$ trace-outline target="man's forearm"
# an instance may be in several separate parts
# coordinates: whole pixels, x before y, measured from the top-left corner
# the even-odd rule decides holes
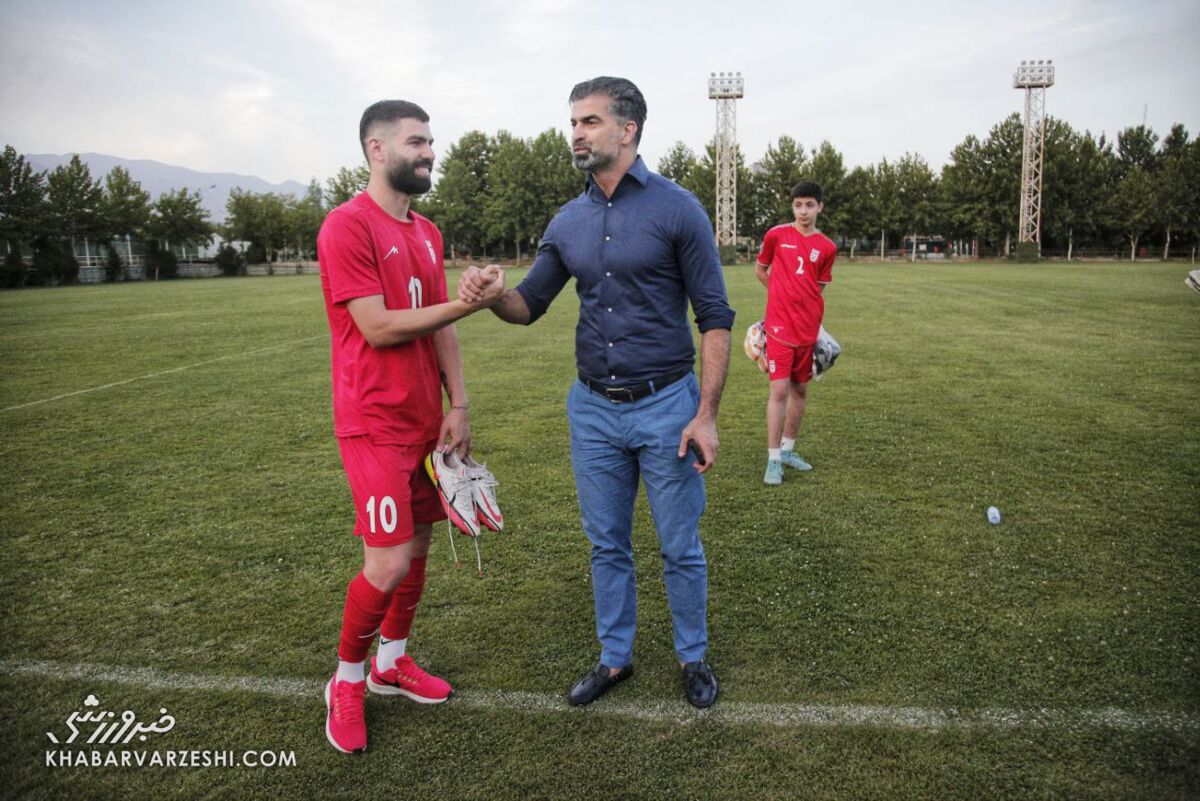
[[[525,325],[530,321],[530,311],[522,295],[514,289],[507,289],[496,303],[490,307],[493,313],[502,320],[509,323]]]
[[[438,368],[447,396],[452,407],[466,407],[468,403],[460,353],[455,326],[451,324],[434,332],[432,338],[438,362]]]
[[[716,419],[728,369],[731,336],[729,329],[715,328],[701,334],[701,359],[700,404],[697,414],[707,416]]]

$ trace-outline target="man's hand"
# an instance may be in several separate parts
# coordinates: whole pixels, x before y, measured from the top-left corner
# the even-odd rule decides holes
[[[439,450],[443,452],[456,451],[459,457],[466,457],[470,451],[471,437],[467,410],[463,408],[451,408],[445,415],[438,438]]]
[[[715,464],[719,445],[715,419],[707,415],[697,414],[682,431],[677,456],[684,459],[690,445],[697,453],[697,462],[693,465],[698,472],[703,473],[708,471]]]
[[[497,265],[491,264],[482,269],[472,265],[464,270],[459,282],[457,291],[458,299],[464,303],[477,308],[487,307],[499,299],[504,290],[504,271]]]

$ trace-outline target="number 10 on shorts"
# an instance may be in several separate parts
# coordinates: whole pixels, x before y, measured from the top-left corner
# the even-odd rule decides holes
[[[383,496],[378,505],[378,522],[382,527],[384,533],[390,534],[394,532],[397,526],[397,509],[394,499],[390,496]],[[376,517],[376,496],[371,496],[366,505],[366,511],[368,516],[370,530],[373,534],[378,532]]]

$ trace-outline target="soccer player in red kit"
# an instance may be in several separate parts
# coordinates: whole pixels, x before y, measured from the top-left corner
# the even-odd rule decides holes
[[[774,227],[767,232],[756,260],[757,278],[768,289],[764,327],[767,337],[766,352],[770,382],[770,393],[767,408],[768,440],[768,462],[763,482],[773,485],[782,483],[784,465],[805,472],[813,467],[794,452],[794,443],[806,408],[807,386],[813,374],[813,347],[818,338],[824,311],[823,290],[832,278],[832,267],[836,257],[836,245],[816,228],[817,218],[823,207],[821,186],[813,182],[800,182],[791,191],[794,222]]]
[[[495,266],[488,266],[501,290],[488,286],[490,298],[473,304],[447,298],[442,235],[430,221],[409,209],[411,197],[430,190],[434,157],[428,115],[414,103],[387,99],[367,108],[360,121],[360,140],[371,174],[365,191],[328,213],[317,240],[321,282],[330,329],[334,428],[356,511],[354,533],[364,541],[364,566],[349,584],[344,607],[336,673],[326,686],[326,737],[340,752],[362,752],[367,741],[363,710],[364,691],[403,696],[422,703],[441,703],[451,695],[451,685],[421,669],[406,653],[407,638],[423,590],[432,523],[445,518],[436,490],[421,468],[424,456],[437,447],[466,455],[470,446],[467,398],[454,321],[494,302],[502,290],[503,276]],[[366,657],[377,633],[381,643],[367,673]],[[442,387],[451,407],[443,417]]]

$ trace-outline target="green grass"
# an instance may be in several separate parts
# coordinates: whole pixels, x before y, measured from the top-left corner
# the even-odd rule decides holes
[[[455,705],[426,709],[370,698],[371,750],[359,759],[337,754],[324,742],[322,702],[229,692],[162,690],[9,674],[0,681],[6,756],[0,779],[16,797],[334,797],[459,799],[600,798],[1189,798],[1200,792],[1200,299],[1182,285],[1186,267],[1145,265],[839,265],[827,296],[826,324],[845,350],[828,378],[814,385],[798,449],[817,469],[764,487],[766,380],[736,347],[747,325],[762,314],[763,293],[746,266],[726,272],[738,328],[720,420],[722,444],[702,531],[710,563],[710,658],[722,682],[722,704],[872,705],[950,710],[1101,710],[1184,716],[1190,727],[1063,726],[921,730],[859,726],[751,726],[688,713],[658,721]],[[0,463],[6,471],[0,525],[0,659],[151,668],[174,673],[322,680],[332,669],[345,585],[362,561],[331,427],[327,335],[317,279],[290,277],[133,284],[0,293]],[[486,578],[455,569],[439,528],[412,647],[417,657],[463,689],[559,694],[596,658],[587,559],[569,468],[564,402],[572,376],[576,300],[569,288],[532,329],[505,326],[487,314],[460,323],[477,453],[498,475],[507,529],[482,541]],[[179,721],[162,748],[294,749],[298,767],[274,770],[58,770],[44,767],[45,740],[91,691],[110,709],[169,710]],[[635,537],[640,594],[637,674],[613,699],[651,703],[681,699],[654,536],[645,504],[639,501]],[[993,503],[1005,514],[1002,526],[987,525],[983,510]]]

